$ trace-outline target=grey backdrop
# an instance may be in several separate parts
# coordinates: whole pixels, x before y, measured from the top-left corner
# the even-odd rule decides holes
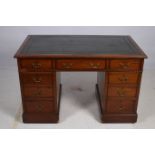
[[[91,27],[87,26],[83,27],[68,27],[70,26],[65,27],[61,26],[57,27],[35,27],[29,26],[31,27],[0,27],[0,67],[7,65],[10,65],[7,63],[11,63],[14,64],[15,62],[12,58],[14,54],[24,39],[28,34],[90,34],[105,35],[103,34],[110,35],[131,35],[144,51],[145,51],[149,58],[145,62],[145,69],[154,69],[155,67],[155,60],[154,62],[155,54],[155,50],[154,52],[155,46],[155,27],[144,27],[140,26],[136,27],[126,27],[128,26],[118,27]]]
[[[0,128],[155,128],[155,103],[154,95],[155,85],[155,60],[154,62],[155,54],[154,50],[155,44],[155,27],[0,27]],[[61,82],[63,85],[61,102],[60,115],[60,123],[58,124],[35,125],[33,124],[29,125],[22,123],[21,116],[22,113],[20,89],[16,61],[13,56],[25,38],[29,34],[81,34],[116,35],[131,35],[144,51],[145,51],[149,58],[145,61],[143,78],[142,79],[142,87],[140,95],[140,103],[138,109],[139,118],[137,123],[133,125],[131,124],[123,125],[125,124],[101,124],[99,118],[100,120],[99,112],[95,95],[96,72],[80,72],[74,73],[70,72],[62,73],[62,78]]]

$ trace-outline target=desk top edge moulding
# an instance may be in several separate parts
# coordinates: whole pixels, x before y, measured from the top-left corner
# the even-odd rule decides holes
[[[100,110],[101,122],[106,123],[136,123],[138,116],[137,112],[141,81],[143,69],[144,59],[148,57],[131,37],[127,35],[126,36],[118,35],[28,35],[14,56],[17,60],[20,85],[23,110],[23,123],[57,123],[59,120],[60,103],[62,86],[60,77],[61,72],[68,71],[93,71],[97,72],[97,80],[95,88]]]
[[[121,58],[147,58],[146,54],[143,51],[131,37],[127,35],[126,36],[116,35],[28,35],[23,43],[14,56],[15,58],[38,57],[42,57],[47,58],[51,57],[55,58],[60,57],[65,57],[72,58],[76,56],[77,57],[83,57],[88,58],[86,57],[101,58],[109,58],[107,57],[114,58],[118,57]]]

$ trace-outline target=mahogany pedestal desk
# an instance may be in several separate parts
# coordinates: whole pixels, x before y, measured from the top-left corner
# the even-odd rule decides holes
[[[101,120],[106,123],[110,122],[117,123],[133,123],[137,121],[137,111],[138,99],[140,88],[140,84],[143,67],[144,58],[148,58],[145,54],[130,36],[114,36],[92,35],[29,35],[25,40],[17,52],[14,57],[17,58],[22,98],[23,110],[23,121],[26,123],[56,123],[59,119],[59,112],[61,91],[60,76],[60,72],[69,71],[93,71],[97,72],[97,79],[96,90],[101,111]]]

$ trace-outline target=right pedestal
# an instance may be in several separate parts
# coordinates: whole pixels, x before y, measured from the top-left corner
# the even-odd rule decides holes
[[[137,121],[137,108],[138,102],[139,92],[141,77],[142,72],[143,60],[139,59],[117,59],[119,60],[116,59],[112,60],[108,60],[107,65],[107,71],[105,72],[98,72],[97,85],[97,91],[99,96],[99,100],[101,111],[101,118],[102,122],[109,123],[133,123]]]

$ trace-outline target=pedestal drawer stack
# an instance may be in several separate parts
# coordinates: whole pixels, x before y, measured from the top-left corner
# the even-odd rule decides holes
[[[21,86],[22,93],[23,107],[24,112],[23,114],[23,118],[24,122],[57,122],[58,120],[57,115],[58,107],[56,101],[57,103],[55,96],[57,96],[55,89],[56,89],[55,76],[56,76],[54,71],[53,73],[54,66],[54,62],[50,59],[45,59],[47,60],[41,59],[19,59],[18,62],[19,71]]]
[[[119,59],[117,60],[113,59],[108,61],[108,63],[107,67],[108,71],[106,75],[107,81],[107,95],[105,103],[105,110],[103,116],[103,120],[106,122],[136,122],[137,118],[137,112],[136,114],[137,108],[138,95],[139,90],[141,75],[142,70],[143,60],[139,59]]]

